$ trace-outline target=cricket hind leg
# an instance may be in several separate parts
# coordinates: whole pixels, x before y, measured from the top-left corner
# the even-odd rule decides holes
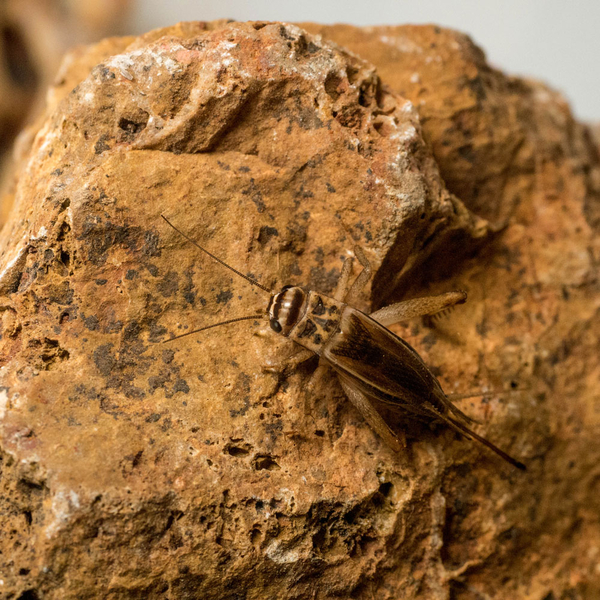
[[[340,383],[347,397],[359,411],[363,417],[372,428],[382,439],[387,445],[397,452],[401,451],[406,447],[406,443],[400,441],[396,435],[387,424],[383,418],[375,408],[366,395],[339,376]]]
[[[463,291],[454,291],[434,296],[428,296],[404,301],[381,308],[370,315],[370,317],[382,325],[387,326],[410,319],[415,317],[434,314],[466,301],[468,295]]]
[[[476,433],[461,421],[448,415],[441,414],[433,405],[428,403],[426,406],[431,412],[433,416],[444,422],[454,430],[472,440],[476,441],[489,449],[510,464],[520,470],[526,471],[526,466],[521,462],[515,459],[488,440]]]

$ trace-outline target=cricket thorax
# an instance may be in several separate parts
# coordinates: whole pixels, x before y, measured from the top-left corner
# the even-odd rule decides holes
[[[329,297],[316,292],[311,291],[306,294],[306,308],[295,326],[288,335],[291,339],[317,354],[321,354],[324,344],[339,330],[340,320],[343,303]]]

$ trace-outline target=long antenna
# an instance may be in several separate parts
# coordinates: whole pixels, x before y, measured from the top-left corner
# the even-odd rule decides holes
[[[180,335],[162,341],[161,343],[167,343],[202,331],[223,325],[241,321],[248,320],[258,319],[262,317],[262,314],[257,314],[233,319],[221,322],[190,331]]]
[[[191,243],[223,266],[229,269],[255,286],[261,289],[270,295],[273,293],[254,279],[243,274],[220,259],[201,246],[169,221],[163,214],[160,215],[167,224]]]

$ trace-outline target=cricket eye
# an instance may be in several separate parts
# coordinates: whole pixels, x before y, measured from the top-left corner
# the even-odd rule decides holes
[[[280,323],[275,319],[270,319],[270,327],[277,333],[281,333],[282,329],[282,327]]]

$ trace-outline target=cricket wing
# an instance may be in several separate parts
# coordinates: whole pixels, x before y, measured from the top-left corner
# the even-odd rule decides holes
[[[433,416],[427,406],[433,406],[438,414],[452,413],[454,417],[467,424],[473,421],[449,401],[438,382],[417,352],[406,342],[367,315],[347,305],[341,313],[339,331],[327,341],[321,354],[338,373],[355,382],[366,394],[395,408],[403,409],[418,415]]]
[[[360,311],[346,306],[341,313],[339,332],[327,341],[321,354],[339,374],[362,381],[368,387],[381,392],[384,397],[394,397],[408,401],[412,399],[416,402],[430,400],[439,384],[415,350],[403,340],[381,325]]]

